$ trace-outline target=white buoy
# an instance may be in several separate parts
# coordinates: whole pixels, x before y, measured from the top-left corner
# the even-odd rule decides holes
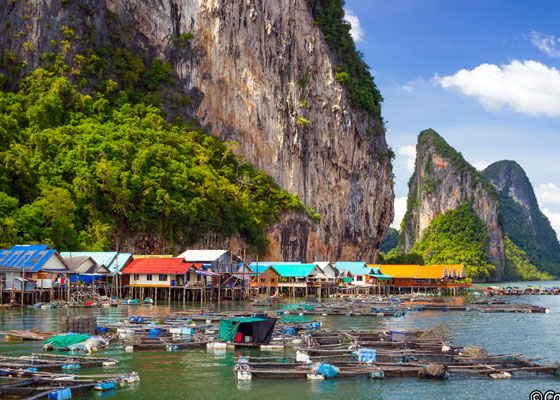
[[[310,373],[312,374],[307,374],[307,380],[315,381],[316,380],[323,380],[326,378],[322,375],[320,374]]]
[[[299,351],[296,351],[296,362],[308,363],[311,361],[309,356],[307,353]]]
[[[115,366],[117,363],[114,361],[104,361],[102,364],[103,367],[108,367]]]
[[[132,347],[134,346],[129,345],[125,346],[124,350],[127,352],[133,352],[134,348]]]
[[[451,347],[446,345],[443,345],[441,349],[442,352],[449,352],[451,349]]]
[[[237,379],[241,381],[249,381],[252,379],[252,375],[251,372],[242,370],[244,371],[238,371],[237,374]]]
[[[496,380],[501,379],[508,379],[512,378],[512,374],[508,372],[502,371],[498,373],[494,373],[489,375],[491,378]]]

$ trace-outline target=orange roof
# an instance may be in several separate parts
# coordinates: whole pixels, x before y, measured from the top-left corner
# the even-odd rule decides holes
[[[381,272],[386,275],[394,276],[392,277],[396,278],[415,278],[419,267],[418,265],[380,265]]]
[[[455,277],[460,278],[465,277],[464,269],[463,265],[459,264],[457,265],[381,265],[380,268],[382,273],[397,278],[430,279],[442,279],[446,277]]]
[[[419,279],[442,279],[450,274],[449,270],[446,265],[423,265],[419,267],[418,272],[416,278]],[[451,270],[452,272],[452,267]]]

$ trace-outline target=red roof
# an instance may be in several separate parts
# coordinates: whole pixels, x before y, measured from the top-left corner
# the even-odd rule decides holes
[[[185,274],[193,267],[196,269],[201,269],[203,265],[202,263],[185,263],[183,258],[138,258],[140,259],[135,259],[121,272],[124,274]]]

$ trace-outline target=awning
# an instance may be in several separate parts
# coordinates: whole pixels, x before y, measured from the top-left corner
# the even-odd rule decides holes
[[[393,279],[393,276],[381,274],[373,274],[371,276],[378,280],[389,280]]]
[[[201,275],[210,276],[220,276],[220,274],[218,273],[213,272],[209,271],[197,270],[194,272]]]
[[[266,344],[270,342],[277,319],[275,318],[232,318],[230,319],[224,319],[220,321],[219,340],[223,340],[229,342],[234,342],[239,331],[242,336],[252,336],[252,343],[262,343]]]

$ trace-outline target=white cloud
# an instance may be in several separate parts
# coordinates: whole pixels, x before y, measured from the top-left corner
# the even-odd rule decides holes
[[[400,225],[403,218],[406,212],[407,204],[407,197],[397,197],[399,198],[395,198],[394,202],[395,216],[393,222],[391,226],[396,229],[400,229]]]
[[[472,165],[479,171],[481,171],[485,169],[490,163],[486,161],[477,161],[479,162],[474,162]]]
[[[537,187],[535,191],[540,205],[547,204],[556,204],[556,205],[560,204],[560,187],[554,183],[549,183],[547,184],[542,184]]]
[[[560,44],[560,39],[552,35],[532,30],[530,34],[526,35],[531,42],[535,46],[542,52],[551,57],[560,57],[560,49],[558,48]]]
[[[355,42],[364,42],[364,32],[361,26],[358,16],[352,11],[348,9],[344,9],[345,14],[343,19],[350,24],[351,28],[350,33],[353,38]]]
[[[416,148],[413,144],[408,146],[403,146],[398,149],[398,154],[406,157],[406,169],[411,172],[414,171],[415,166]]]
[[[410,93],[413,92],[416,87],[425,83],[425,80],[420,76],[415,79],[407,81],[405,84],[401,85],[400,86],[401,89],[406,91]]]
[[[453,75],[444,77],[434,76],[433,81],[445,89],[457,89],[467,96],[476,97],[483,107],[489,110],[498,110],[505,106],[510,106],[514,111],[533,116],[545,115],[551,117],[560,117],[560,71],[553,67],[549,67],[539,62],[530,60],[521,61],[514,60],[509,63],[500,66],[492,64],[482,64],[472,70],[463,69]]]
[[[546,208],[545,207],[542,211],[546,216],[549,220],[558,237],[558,236],[560,232],[560,213],[553,212]]]

